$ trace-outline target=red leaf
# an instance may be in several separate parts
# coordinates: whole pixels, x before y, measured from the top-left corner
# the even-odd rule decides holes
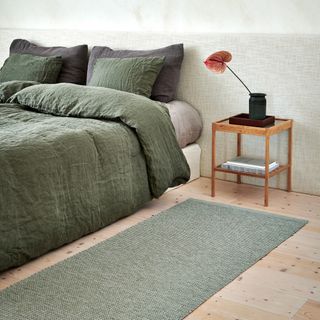
[[[207,68],[212,71],[218,73],[222,73],[225,71],[226,67],[226,62],[230,62],[232,58],[232,54],[227,51],[219,51],[210,55],[204,62]]]

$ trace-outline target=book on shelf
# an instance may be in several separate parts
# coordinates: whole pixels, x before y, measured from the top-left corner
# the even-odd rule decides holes
[[[264,174],[265,172],[265,160],[263,159],[259,159],[240,156],[226,162],[221,165],[222,168],[235,171],[252,173],[257,174]],[[268,166],[269,172],[270,172],[274,170],[279,167],[279,163],[275,161],[270,161]]]

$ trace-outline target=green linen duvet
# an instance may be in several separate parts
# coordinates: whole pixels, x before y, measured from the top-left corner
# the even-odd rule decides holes
[[[168,187],[184,183],[189,179],[189,168],[176,140],[174,130],[167,110],[158,104],[142,96],[105,88],[89,87],[70,84],[41,84],[28,87],[11,96],[10,103],[0,104],[0,271],[19,265],[50,250],[90,233],[134,212],[153,197],[159,197]]]

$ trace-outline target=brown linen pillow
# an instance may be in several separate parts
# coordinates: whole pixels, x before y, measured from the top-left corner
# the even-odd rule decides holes
[[[24,54],[30,54],[40,56],[61,56],[63,63],[60,74],[57,81],[59,82],[63,82],[79,84],[85,84],[86,80],[87,65],[88,59],[88,45],[82,45],[71,47],[47,47],[39,46],[30,42],[26,40],[20,39],[16,39],[11,43],[10,50],[10,55],[15,53]]]

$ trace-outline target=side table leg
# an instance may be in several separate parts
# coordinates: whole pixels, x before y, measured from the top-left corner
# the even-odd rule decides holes
[[[237,156],[241,156],[241,133],[237,133]],[[237,183],[240,184],[241,184],[241,175],[238,174],[237,177]]]
[[[215,195],[215,176],[216,158],[216,130],[214,122],[212,125],[212,160],[211,177],[211,196],[214,197]]]
[[[287,179],[287,191],[290,192],[291,192],[292,188],[292,128],[291,126],[288,130],[288,162]]]
[[[269,200],[269,163],[270,155],[269,151],[270,143],[270,138],[271,137],[267,136],[265,138],[265,176],[264,195],[264,206],[268,206]]]

